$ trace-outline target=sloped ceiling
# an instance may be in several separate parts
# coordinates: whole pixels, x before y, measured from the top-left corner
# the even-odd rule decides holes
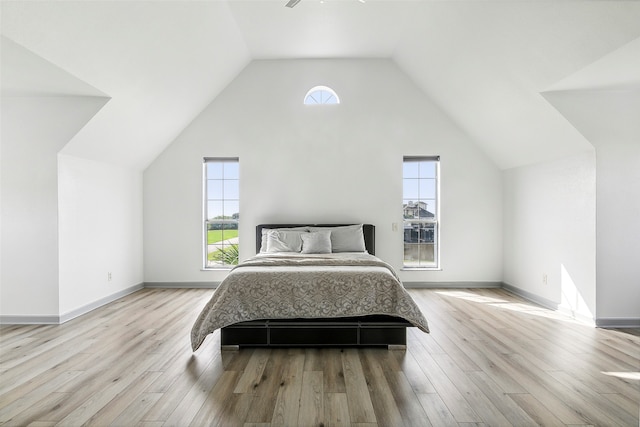
[[[640,146],[640,39],[636,39],[581,70],[555,84],[547,91],[542,94],[559,112],[595,146],[613,143],[634,143]]]
[[[2,34],[107,95],[112,100],[64,147],[67,153],[145,168],[178,134],[252,59],[309,58],[391,58],[503,169],[563,156],[592,147],[589,142],[543,95],[563,80],[640,37],[640,2],[618,1],[553,1],[365,0],[303,0],[293,9],[284,7],[285,0],[267,0],[181,1],[26,1],[2,1]],[[608,74],[612,69],[605,67],[595,73]],[[628,61],[622,61],[617,67],[627,67]]]
[[[3,66],[1,75],[2,95],[14,97],[21,96],[52,96],[65,95],[106,97],[106,95],[97,89],[76,78],[64,70],[51,63],[44,60],[39,56],[6,38],[1,36],[0,63],[4,65],[12,64],[9,66]]]
[[[33,152],[33,147],[23,145],[30,141],[41,141],[37,149],[41,152],[58,153],[68,142],[109,100],[102,92],[79,80],[60,68],[7,39],[2,37],[2,48],[0,58],[3,64],[12,64],[11,68],[3,66],[0,77],[2,84],[2,156],[10,155],[2,161],[13,162],[21,158],[19,154]],[[58,110],[66,113],[60,117],[53,115]],[[23,157],[34,161],[34,157],[27,154]],[[37,108],[33,108],[34,99],[39,104]],[[42,141],[43,135],[47,135],[48,141]],[[17,168],[28,174],[30,170],[24,171],[24,168]]]
[[[553,1],[549,2],[461,2],[434,6],[437,11],[408,42],[402,44],[395,56],[397,61],[446,112],[479,143],[500,168],[509,168],[556,158],[589,148],[588,142],[540,93],[559,80],[576,72],[622,45],[640,36],[640,3]]]
[[[70,73],[77,78],[105,93],[111,100],[62,150],[68,154],[120,164],[140,169],[146,167],[237,74],[250,60],[242,36],[234,22],[226,2],[181,2],[165,1],[149,2],[127,1],[30,1],[8,2],[2,1],[2,34],[13,41]]]

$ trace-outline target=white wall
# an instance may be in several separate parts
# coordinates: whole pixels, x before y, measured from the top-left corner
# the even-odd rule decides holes
[[[389,60],[283,60],[252,62],[144,172],[144,282],[194,282],[219,281],[226,275],[225,271],[202,271],[202,158],[208,156],[236,156],[240,158],[241,221],[240,236],[241,258],[247,258],[255,252],[255,224],[271,222],[367,222],[377,225],[377,255],[400,268],[402,260],[402,233],[392,231],[392,222],[401,223],[402,183],[402,155],[440,155],[442,176],[441,271],[400,272],[404,281],[501,281],[502,214],[501,173],[471,141]],[[307,90],[316,85],[327,85],[336,90],[343,102],[338,106],[303,106],[302,102]]]
[[[640,220],[640,146],[640,90],[636,84],[609,89],[582,89],[548,92],[544,95],[589,141],[596,148],[597,248],[596,252],[597,288],[597,325],[639,327],[640,320]],[[638,76],[633,67],[637,62],[633,54],[628,56],[626,61],[616,61],[614,67],[609,66],[613,76],[620,72],[630,71],[628,75]]]
[[[0,313],[4,316],[57,316],[59,312],[58,285],[58,232],[57,153],[82,125],[88,121],[107,100],[97,97],[49,96],[45,97],[2,97],[2,192],[2,261],[0,295]]]
[[[597,266],[598,298],[597,317],[604,326],[629,325],[640,325],[640,140],[611,140],[598,143],[596,147],[597,163],[597,219],[598,223],[597,240]]]
[[[562,159],[529,166],[505,170],[503,174],[504,196],[504,282],[528,294],[539,297],[558,305],[560,309],[584,320],[594,320],[596,311],[596,183],[595,152],[591,151]],[[543,283],[543,275],[547,275],[547,284]]]
[[[59,276],[60,314],[64,316],[80,307],[89,306],[105,297],[125,291],[133,286],[141,284],[143,280],[142,255],[142,172],[129,170],[120,166],[59,154],[58,158],[59,218]]]

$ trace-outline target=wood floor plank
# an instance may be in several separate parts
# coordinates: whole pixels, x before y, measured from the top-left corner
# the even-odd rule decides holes
[[[254,354],[258,349],[247,348],[242,351],[223,351],[221,356],[224,356],[223,362],[223,366],[225,370],[236,371],[243,371],[246,369],[247,365],[252,358]]]
[[[3,404],[0,408],[0,424],[8,422],[22,412],[38,404],[48,395],[57,391],[64,384],[81,375],[83,371],[64,371],[50,380],[8,404]]]
[[[43,325],[20,325],[0,324],[0,339],[4,345],[0,349],[2,353],[11,347],[15,346],[17,341],[21,341],[25,338],[29,338],[33,331],[42,330],[47,327]],[[56,326],[51,326],[52,330]],[[0,361],[4,359],[0,359]]]
[[[163,423],[164,422],[156,421],[143,421],[145,420],[138,422],[136,425],[136,427],[162,427]]]
[[[224,376],[225,372],[219,362],[219,357],[208,365],[214,369],[205,369],[198,379],[192,385],[188,392],[182,396],[182,399],[165,421],[164,426],[174,426],[179,427],[185,425],[189,425],[199,412],[206,401],[210,393],[213,392],[218,381]],[[226,371],[234,374],[238,373],[235,371]]]
[[[389,385],[392,395],[397,407],[401,414],[401,418],[405,426],[416,426],[429,427],[431,425],[417,395],[414,391],[404,372],[398,371],[383,371]]]
[[[11,426],[25,426],[34,423],[45,422],[57,424],[57,420],[49,420],[52,410],[56,408],[69,398],[69,393],[62,393],[54,392],[43,397],[37,404],[32,406],[27,410],[21,412],[2,425]]]
[[[199,376],[206,366],[206,364],[197,359],[191,354],[184,351],[184,348],[181,348],[173,354],[167,354],[167,357],[171,359],[172,363],[164,367],[164,369],[155,367],[155,366],[150,367],[151,370],[156,370],[161,373],[157,380],[149,386],[147,392],[164,393],[169,392],[182,375],[187,370],[194,376]]]
[[[481,370],[491,376],[500,386],[506,393],[525,393],[526,390],[519,379],[520,372],[509,365],[502,363],[504,355],[499,353],[496,348],[491,345],[491,342],[483,341],[474,341],[467,344],[468,353],[474,358]]]
[[[433,355],[434,359],[440,367],[455,385],[476,414],[480,417],[474,421],[459,421],[462,422],[489,422],[493,425],[498,426],[509,426],[510,424],[506,418],[500,411],[474,382],[470,380],[469,376],[457,366],[453,360],[446,355]]]
[[[99,385],[94,383],[95,390],[87,399],[83,400],[84,396],[83,390],[77,390],[72,396],[79,398],[75,401],[82,401],[79,406],[69,405],[70,412],[59,421],[64,425],[81,425],[86,423],[103,409],[107,407],[110,402],[119,395],[126,392],[128,387],[137,385],[141,381],[145,380],[145,374],[151,359],[147,359],[142,363],[137,365],[131,370],[117,372],[114,379],[114,375],[107,376],[113,379],[103,387],[96,387]],[[137,391],[135,387],[129,390]]]
[[[11,426],[106,425],[158,427],[164,425],[194,425],[262,427],[294,425],[373,427],[390,425],[453,426],[479,425],[550,426],[616,426],[639,425],[640,385],[636,378],[640,362],[640,330],[598,330],[526,301],[502,289],[408,289],[429,320],[432,333],[428,335],[414,328],[407,330],[407,350],[337,348],[315,349],[244,349],[221,352],[219,330],[208,336],[195,354],[190,347],[190,329],[199,312],[210,297],[211,289],[144,289],[61,325],[0,325],[0,424]]]
[[[468,371],[478,370],[479,368],[464,350],[464,345],[459,345],[458,338],[465,342],[474,340],[477,336],[475,331],[467,325],[463,326],[459,326],[460,335],[447,333],[447,329],[435,329],[435,331],[428,335],[421,333],[414,334],[415,339],[422,344],[425,349],[431,354],[446,354],[450,357],[456,360],[456,362],[463,370]],[[435,342],[442,351],[436,352],[429,350],[434,345],[430,342]]]
[[[324,417],[324,425],[327,427],[347,427],[351,426],[350,419],[347,395],[344,393],[331,392],[329,393],[325,393],[325,401],[324,406],[325,410]]]
[[[423,372],[427,377],[457,422],[481,422],[480,418],[477,414],[465,399],[463,395],[456,386],[436,362],[433,358],[434,355],[426,354],[420,351],[418,346],[412,346],[410,350],[418,362]]]
[[[220,417],[218,418],[217,422],[211,424],[212,427],[216,426],[225,427],[234,427],[236,426],[241,427],[245,425],[245,421],[253,405],[254,395],[248,394],[234,394],[227,398]]]
[[[519,355],[511,355],[504,361],[512,366],[521,373],[520,379],[527,390],[533,397],[540,402],[565,424],[574,425],[584,424],[586,420],[582,413],[585,411],[591,411],[591,409],[575,404],[573,397],[563,394],[568,390],[559,384],[551,377],[549,377],[547,372],[538,369],[534,366],[532,366]]]
[[[432,426],[437,427],[457,427],[458,423],[453,415],[449,410],[445,403],[437,393],[418,394],[418,398]]]
[[[285,374],[285,370],[289,362],[289,356],[286,350],[280,349],[273,349],[262,374],[261,380],[255,388],[253,392],[255,396],[253,401],[251,410],[246,419],[246,423],[263,424],[265,423],[270,424],[273,417],[274,409],[279,392]]]
[[[305,348],[305,362],[304,371],[322,371],[322,364],[323,366],[322,357],[322,349],[318,348]]]
[[[68,371],[83,372],[79,366],[92,355],[81,352],[80,354],[72,355],[66,360],[53,368],[21,384],[17,385],[4,393],[0,395],[0,407],[6,407],[16,400],[21,399],[42,387],[46,387],[48,383],[58,376]],[[60,392],[65,390],[56,390]],[[62,385],[57,386],[61,387]]]
[[[360,351],[361,357],[360,356],[364,376],[365,376],[371,401],[374,409],[376,420],[379,425],[385,425],[394,426],[403,424],[403,417],[399,410],[379,359],[379,353],[378,349],[365,349]]]
[[[519,407],[523,409],[538,426],[559,427],[563,427],[567,425],[578,425],[576,424],[564,424],[559,418],[554,415],[552,408],[549,408],[530,394],[510,394],[509,396],[513,401],[517,403]]]
[[[324,389],[326,393],[346,393],[346,389],[343,366],[342,363],[342,349],[328,348],[326,349],[322,349],[322,353],[321,357],[322,361],[322,369],[324,376]]]
[[[44,374],[51,369],[53,369],[56,365],[64,363],[69,357],[68,349],[64,347],[57,347],[50,351],[42,353],[35,357],[31,358],[7,371],[1,373],[2,379],[0,386],[0,394],[4,394],[24,383],[31,380],[40,375]],[[78,346],[73,349],[78,352],[85,349],[96,343],[89,340],[81,343],[79,339],[75,344]]]
[[[233,390],[239,378],[240,372],[236,371],[224,371],[205,397],[197,402],[192,401],[190,406],[195,409],[199,405],[199,410],[192,419],[188,418],[184,411],[177,409],[175,413],[177,417],[175,425],[182,426],[188,425],[195,426],[206,426],[215,425],[219,423],[223,425],[243,425],[246,414],[240,419],[233,420],[234,411],[229,410],[234,395]],[[171,418],[164,424],[167,425],[172,420]],[[207,389],[203,387],[203,391]]]
[[[132,386],[126,388],[105,405],[103,406],[83,424],[87,426],[101,426],[108,425],[114,422],[117,418],[121,416],[124,411],[130,407],[132,401],[136,400],[144,391],[160,374],[159,372],[153,372],[145,371],[136,379]],[[140,419],[135,419],[136,422]],[[150,402],[144,402],[147,404]]]
[[[253,393],[263,379],[264,370],[271,355],[271,349],[256,349],[253,353],[242,372],[242,374],[233,392],[236,393]]]
[[[325,400],[323,385],[323,373],[320,371],[308,371],[304,370],[302,380],[302,389],[300,399],[298,419],[296,426],[316,426],[324,424],[325,414],[324,406]],[[309,357],[309,352],[307,352],[306,357]]]
[[[626,395],[618,393],[613,394],[606,393],[600,394],[600,396],[616,405],[616,407],[621,408],[629,415],[633,418],[640,413],[640,400],[632,398]]]
[[[631,425],[637,421],[634,416],[629,414],[616,404],[610,401],[603,399],[601,395],[592,389],[590,385],[584,383],[568,373],[559,371],[554,371],[547,374],[557,380],[562,387],[567,387],[572,390],[571,397],[566,399],[574,404],[578,399],[590,402],[589,409],[583,411],[591,423],[606,425]]]
[[[135,352],[131,352],[120,358],[121,363],[113,363],[107,366],[96,364],[98,370],[87,370],[83,363],[76,366],[85,370],[83,374],[60,386],[57,391],[66,396],[64,400],[50,410],[45,420],[51,420],[60,421],[68,417],[75,422],[82,422],[92,416],[95,412],[100,409],[100,405],[105,405],[117,394],[136,380],[138,376],[147,370],[149,364],[153,362],[153,358],[142,358],[138,356],[144,352],[139,350]],[[135,341],[131,343],[134,349],[143,341],[144,334],[138,334],[139,342]]]
[[[193,388],[198,381],[212,380],[216,375],[220,375],[220,369],[216,367],[220,362],[220,357],[208,360],[203,360],[206,358],[200,358],[192,357],[188,365],[186,365],[181,374],[177,376],[171,387],[163,395],[150,409],[143,418],[143,421],[166,421],[176,410],[179,405],[188,406],[188,401],[184,401],[185,396],[191,392],[198,393]],[[149,390],[154,390],[153,385]],[[179,417],[179,411],[175,416]]]
[[[415,394],[421,394],[436,393],[436,391],[429,379],[424,373],[412,353],[408,351],[396,351],[398,352],[393,352],[400,367],[400,371],[404,373]]]
[[[303,350],[296,349],[289,351],[288,357],[289,357],[288,363],[282,377],[271,421],[271,426],[292,426],[297,424],[300,407],[300,398],[302,390],[305,354]]]
[[[115,426],[138,425],[142,423],[141,419],[156,402],[162,397],[162,393],[145,393],[140,394],[131,400],[128,406],[124,408],[113,421],[110,425]]]
[[[509,395],[500,387],[498,383],[494,381],[492,377],[485,372],[472,372],[467,375],[499,411],[509,422],[511,425],[523,427],[529,426],[533,427],[537,425],[536,421],[531,418],[519,405],[512,400],[504,397]],[[490,417],[492,423],[493,417]]]
[[[2,366],[2,371],[14,368],[19,364],[23,364],[31,359],[53,350],[58,347],[73,347],[79,340],[78,336],[82,336],[82,340],[86,341],[87,337],[82,335],[90,331],[96,336],[103,332],[106,326],[93,321],[88,321],[79,325],[77,329],[77,334],[75,337],[68,334],[59,334],[56,336],[49,331],[46,336],[47,336],[46,342],[41,342],[40,334],[46,331],[39,331],[36,333],[30,334],[28,342],[22,345],[14,346],[11,350],[6,352],[0,366]],[[30,345],[35,343],[39,345]]]
[[[367,381],[364,375],[358,352],[354,349],[346,349],[342,354],[342,362],[345,381],[345,386],[349,404],[350,418],[352,423],[375,423],[377,422],[371,398],[368,392],[368,388]]]

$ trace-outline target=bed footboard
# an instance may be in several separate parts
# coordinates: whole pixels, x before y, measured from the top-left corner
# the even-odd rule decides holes
[[[275,319],[244,322],[222,328],[221,333],[221,346],[226,347],[232,346],[247,347],[341,347],[386,346],[392,348],[403,348],[406,344],[406,327],[413,326],[405,320],[388,316],[368,316],[361,318],[320,319]]]

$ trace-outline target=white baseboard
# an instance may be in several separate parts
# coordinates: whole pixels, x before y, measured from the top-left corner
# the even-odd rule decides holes
[[[26,325],[31,324],[61,324],[144,288],[153,288],[168,289],[172,288],[195,289],[216,289],[220,282],[144,282],[120,291],[83,306],[60,315],[0,315],[0,324]],[[453,289],[476,288],[502,288],[514,294],[548,309],[562,311],[562,307],[557,303],[503,282],[402,282],[407,289],[424,289],[447,288]],[[597,318],[594,325],[601,328],[640,328],[640,318]],[[582,319],[588,322],[593,323],[593,319]]]
[[[404,287],[408,289],[425,289],[448,288],[454,289],[475,288],[499,288],[503,286],[502,282],[474,282],[470,281],[460,282],[425,282],[407,281],[403,281]]]
[[[63,323],[93,310],[137,291],[143,289],[143,282],[102,298],[94,302],[60,315],[60,323]]]
[[[596,326],[600,328],[613,329],[636,328],[640,328],[640,318],[596,318]]]
[[[51,324],[60,324],[60,316],[56,315],[0,315],[0,324],[5,325],[21,325],[40,324],[44,325]]]
[[[539,296],[511,285],[504,283],[502,287],[509,292],[543,307],[560,313],[588,326],[596,327],[597,325],[596,320],[592,318],[579,313],[573,312],[556,302]]]
[[[502,288],[513,294],[544,307],[555,311],[559,310],[559,304],[555,302],[539,296],[516,287],[506,283],[502,283]]]
[[[0,324],[14,324],[18,325],[37,324],[62,324],[72,319],[87,313],[93,310],[116,300],[139,290],[143,288],[143,283],[135,285],[99,299],[91,303],[65,313],[60,315],[0,315]]]
[[[220,282],[144,282],[144,288],[153,288],[170,289],[174,288],[185,289],[213,289],[217,288]]]

